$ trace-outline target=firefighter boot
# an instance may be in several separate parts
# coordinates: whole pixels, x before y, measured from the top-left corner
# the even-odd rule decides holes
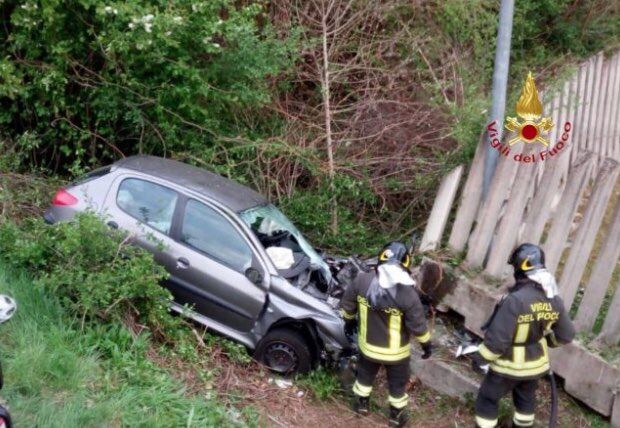
[[[367,397],[355,396],[352,406],[354,411],[358,414],[363,416],[367,416],[369,412],[369,397]]]
[[[409,415],[406,407],[401,409],[390,406],[389,423],[389,427],[399,428],[406,427],[409,420]]]

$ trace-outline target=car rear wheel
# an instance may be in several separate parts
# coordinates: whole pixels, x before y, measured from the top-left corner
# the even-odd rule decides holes
[[[269,332],[259,343],[254,354],[255,359],[266,366],[272,371],[283,374],[302,373],[308,372],[311,368],[312,362],[312,358],[310,349],[303,335],[298,332],[288,328],[278,328]]]

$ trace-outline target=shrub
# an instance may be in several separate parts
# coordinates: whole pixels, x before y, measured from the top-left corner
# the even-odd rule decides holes
[[[167,312],[167,302],[171,297],[168,291],[158,283],[166,277],[165,269],[155,263],[151,254],[130,244],[129,238],[121,232],[108,229],[100,219],[91,214],[80,214],[73,222],[61,223],[51,226],[38,219],[29,219],[19,226],[11,222],[0,224],[0,260],[13,268],[25,269],[35,276],[37,284],[51,290],[62,299],[65,305],[83,321],[102,320],[106,322],[126,320],[128,315],[149,326],[156,333],[162,334],[163,327],[174,321]]]
[[[55,0],[44,2],[5,1],[0,4],[4,25],[0,40],[0,132],[17,146],[18,162],[48,169],[78,172],[85,166],[118,157],[120,153],[150,153],[164,155],[182,150],[201,160],[211,157],[222,137],[234,137],[261,126],[261,109],[271,98],[273,90],[270,78],[283,72],[292,62],[294,39],[280,40],[264,17],[265,8],[262,2],[237,2],[232,0],[182,1],[172,2],[157,0],[95,2],[91,1],[69,2]]]

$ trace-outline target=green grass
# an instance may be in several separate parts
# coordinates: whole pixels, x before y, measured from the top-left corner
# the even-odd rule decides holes
[[[18,309],[14,317],[0,327],[1,358],[5,376],[5,385],[1,395],[7,402],[16,426],[75,427],[164,426],[168,427],[245,426],[248,420],[254,420],[252,409],[246,411],[228,410],[215,400],[189,394],[184,389],[182,383],[174,378],[171,373],[153,363],[146,355],[150,340],[145,334],[135,338],[121,325],[86,327],[81,329],[79,322],[69,317],[57,299],[46,290],[36,286],[27,276],[11,274],[0,265],[0,292],[13,296],[18,301]]]
[[[320,368],[297,378],[299,385],[304,386],[311,390],[316,398],[322,401],[334,396],[339,393],[343,393],[340,381],[335,373],[324,368]]]

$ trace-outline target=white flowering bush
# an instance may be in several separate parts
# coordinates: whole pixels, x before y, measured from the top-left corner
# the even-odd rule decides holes
[[[97,157],[100,164],[103,159],[136,152],[169,155],[173,152],[183,152],[198,160],[207,159],[220,141],[240,135],[257,136],[256,131],[272,119],[262,113],[262,108],[272,97],[271,77],[283,73],[294,63],[295,40],[278,38],[264,17],[265,8],[261,2],[235,2],[230,0],[101,2],[89,0],[71,1],[21,2],[8,0],[0,3],[6,29],[0,34],[0,98],[3,107],[0,111],[0,134],[22,152],[22,163],[59,171],[68,167],[77,170],[88,166],[88,160]]]

